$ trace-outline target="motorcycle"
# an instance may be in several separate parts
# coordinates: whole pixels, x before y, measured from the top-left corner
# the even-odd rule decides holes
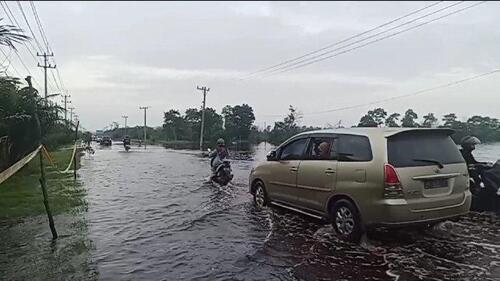
[[[126,151],[128,152],[130,149],[131,148],[130,144],[130,140],[126,139],[123,141],[123,145]]]
[[[230,161],[226,160],[223,160],[221,164],[218,165],[215,169],[215,176],[211,176],[211,181],[215,182],[222,186],[224,186],[228,184],[233,178],[232,170],[231,168]],[[213,156],[210,160],[210,166],[213,167],[213,162],[215,158]],[[211,151],[209,148],[208,150],[209,154]]]
[[[469,165],[468,169],[470,177],[470,188],[472,195],[472,201],[471,210],[476,211],[491,211],[500,212],[500,160],[493,164],[490,163],[482,164]]]

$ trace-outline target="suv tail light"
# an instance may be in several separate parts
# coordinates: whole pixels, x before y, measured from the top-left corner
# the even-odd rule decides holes
[[[385,164],[384,169],[384,183],[385,181],[384,190],[384,197],[387,198],[393,199],[394,198],[403,198],[404,194],[402,189],[400,180],[395,169],[392,165],[388,164]]]

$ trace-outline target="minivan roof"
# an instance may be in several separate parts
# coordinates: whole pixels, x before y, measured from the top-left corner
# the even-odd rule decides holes
[[[329,129],[310,131],[304,132],[298,135],[322,134],[326,134],[330,133],[335,134],[347,134],[369,136],[382,136],[388,138],[395,135],[405,132],[414,131],[429,131],[451,135],[456,131],[446,128],[398,128],[388,127],[384,128],[366,127],[355,127],[353,128],[347,128]]]

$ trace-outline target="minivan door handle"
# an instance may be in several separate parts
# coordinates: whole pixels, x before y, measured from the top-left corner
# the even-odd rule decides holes
[[[296,167],[291,167],[290,170],[290,172],[297,172],[298,170],[298,168]]]
[[[325,173],[328,174],[334,174],[335,172],[335,170],[330,168],[329,168],[325,170]]]

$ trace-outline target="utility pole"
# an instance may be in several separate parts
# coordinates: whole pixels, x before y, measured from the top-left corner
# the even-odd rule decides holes
[[[202,87],[197,86],[197,90],[199,90],[203,91],[203,95],[202,114],[202,119],[200,137],[200,150],[203,151],[203,141],[204,129],[205,113],[206,99],[206,95],[210,90],[211,89],[204,86]]]
[[[148,106],[144,106],[146,107],[138,107],[143,110],[144,110],[144,149],[146,149],[146,123],[147,117],[146,113],[148,108],[150,107]]]
[[[47,86],[47,69],[54,69],[56,68],[56,64],[52,66],[48,61],[48,57],[51,57],[55,55],[53,53],[49,54],[47,54],[44,52],[41,56],[37,51],[37,56],[42,57],[44,57],[44,63],[42,66],[39,62],[38,65],[38,67],[44,68],[44,73],[45,91],[45,100],[47,100],[48,93]]]
[[[69,106],[70,112],[70,123],[74,122],[73,121],[73,110],[75,109],[72,105],[70,108]]]
[[[64,104],[64,118],[66,123],[67,121],[67,104],[71,103],[72,102],[67,99],[72,96],[70,95],[63,95],[64,101],[63,100]]]
[[[124,115],[122,117],[124,120],[125,136],[127,135],[127,122],[128,116]]]

